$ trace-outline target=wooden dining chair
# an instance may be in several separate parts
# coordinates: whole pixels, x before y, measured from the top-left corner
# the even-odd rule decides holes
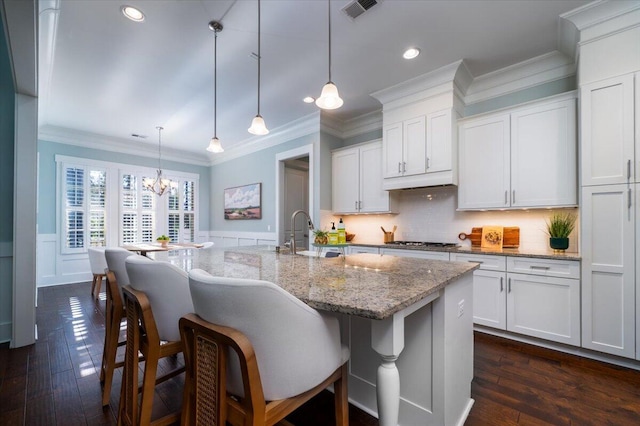
[[[348,426],[347,366],[349,350],[341,345],[339,324],[336,318],[316,311],[274,284],[266,281],[214,277],[201,270],[192,270],[189,274],[189,282],[195,313],[180,318],[180,330],[183,342],[186,372],[181,425],[223,425],[227,422],[235,426],[257,426],[274,425],[333,383],[336,425]]]
[[[92,281],[91,294],[95,297],[96,301],[99,297],[102,282],[106,277],[106,272],[107,266],[105,254],[105,248],[101,247],[90,247],[88,250],[89,261],[92,274]]]
[[[126,258],[136,254],[121,248],[106,248],[104,254],[107,265],[106,280],[105,325],[105,335],[102,360],[100,372],[100,381],[102,385],[102,405],[105,406],[109,404],[114,373],[115,369],[123,366],[123,361],[117,361],[117,349],[125,344],[125,339],[120,339],[122,322],[125,316],[121,287],[129,282],[124,262]]]
[[[188,276],[184,271],[167,262],[154,261],[142,256],[137,256],[126,259],[127,272],[131,282],[123,288],[123,293],[127,318],[127,331],[125,361],[118,417],[118,425],[164,425],[180,421],[180,412],[171,413],[158,419],[152,419],[152,414],[155,386],[183,372],[183,365],[157,377],[159,360],[165,357],[174,356],[182,352],[182,345],[178,325],[180,317],[193,311],[188,285]],[[139,389],[139,365],[138,352],[144,359],[144,370],[142,384]]]

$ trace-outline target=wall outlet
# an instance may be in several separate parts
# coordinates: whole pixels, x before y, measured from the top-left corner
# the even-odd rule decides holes
[[[458,318],[462,316],[464,313],[464,299],[463,299],[459,301],[458,305],[458,309],[457,316]]]

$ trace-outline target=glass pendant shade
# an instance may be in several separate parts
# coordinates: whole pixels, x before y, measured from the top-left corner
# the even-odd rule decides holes
[[[329,81],[323,88],[320,96],[315,102],[318,107],[322,109],[328,109],[326,110],[336,109],[342,106],[344,102],[342,98],[340,98],[336,85]]]
[[[205,149],[208,151],[214,153],[220,153],[224,152],[224,150],[218,138],[217,137],[213,137],[210,141],[209,146]]]
[[[249,133],[256,135],[265,135],[269,133],[269,131],[266,126],[265,122],[262,116],[258,115],[256,115],[253,119],[251,125],[251,126],[248,130]]]

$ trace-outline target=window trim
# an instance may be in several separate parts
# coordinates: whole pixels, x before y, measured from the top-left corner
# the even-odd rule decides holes
[[[90,210],[87,188],[87,170],[94,169],[104,170],[106,174],[106,185],[105,212],[107,219],[105,225],[107,230],[106,241],[107,246],[122,245],[122,235],[121,218],[122,212],[121,175],[128,174],[155,176],[156,168],[135,165],[97,160],[56,154],[54,157],[56,165],[56,234],[59,242],[58,246],[61,254],[71,254],[86,253],[89,247],[89,240],[85,238],[84,248],[67,249],[64,242],[65,234],[65,205],[64,201],[65,177],[63,176],[65,167],[74,167],[85,168],[85,219],[89,219]],[[195,193],[194,202],[194,239],[197,238],[199,227],[199,208],[200,174],[196,173],[162,169],[163,173],[172,180],[187,181],[193,181]],[[168,232],[168,199],[157,203],[155,209],[156,232],[160,234]],[[85,221],[85,237],[89,237],[88,222]]]

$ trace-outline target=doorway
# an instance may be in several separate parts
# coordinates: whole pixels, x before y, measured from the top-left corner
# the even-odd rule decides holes
[[[289,241],[291,234],[291,218],[293,213],[298,210],[309,211],[308,181],[309,157],[305,156],[294,160],[287,160],[284,162],[283,213],[282,221],[284,226],[281,235],[282,241]],[[308,229],[307,218],[300,213],[295,219],[293,232],[295,236],[296,247],[308,247],[310,230]]]
[[[316,220],[314,216],[314,182],[314,166],[313,143],[301,147],[280,153],[276,155],[276,210],[275,214],[276,224],[276,245],[282,245],[291,238],[291,214],[297,210],[303,210],[309,213],[313,220]],[[298,214],[294,228],[297,247],[309,247],[310,230],[308,229],[306,217]]]

